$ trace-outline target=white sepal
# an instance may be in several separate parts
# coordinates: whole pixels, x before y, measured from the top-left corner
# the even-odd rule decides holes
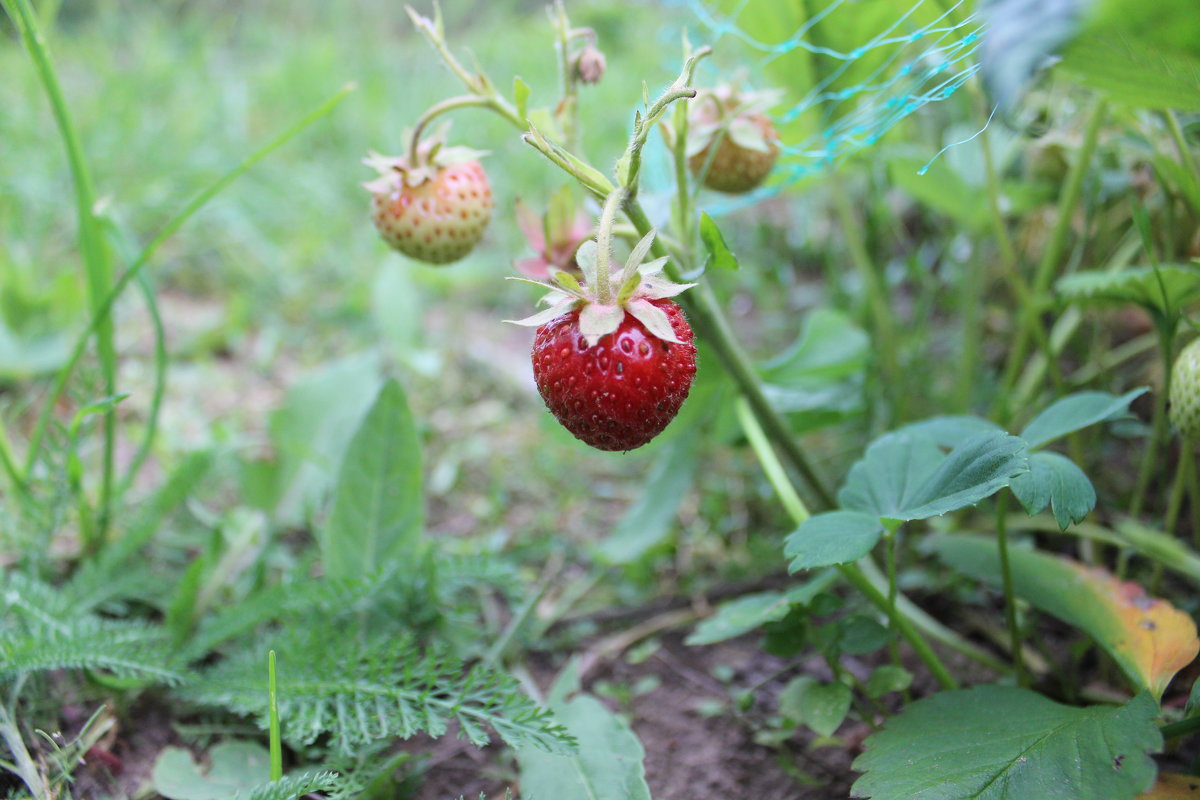
[[[652,228],[635,246],[626,262],[623,272],[622,281],[624,281],[637,272],[653,243],[656,233],[656,229]]]
[[[626,310],[642,323],[652,335],[661,340],[681,344],[674,331],[666,313],[646,299],[639,298],[629,302],[626,306]]]
[[[505,280],[520,282],[540,287],[551,291],[558,292],[562,291],[559,287],[547,282],[518,276],[504,276]]]
[[[637,293],[638,296],[649,300],[670,298],[678,295],[698,284],[692,283],[683,284],[652,278],[643,278],[640,289]]]
[[[591,288],[595,285],[596,277],[597,246],[595,240],[588,240],[581,244],[576,253],[576,261],[580,268],[586,284]]]
[[[579,328],[589,347],[594,346],[601,337],[615,332],[623,320],[625,313],[624,309],[618,305],[602,305],[595,303],[588,303],[580,310],[579,321]]]
[[[730,122],[727,134],[734,143],[743,148],[760,152],[769,152],[770,148],[762,130],[752,118],[738,117]]]
[[[527,327],[539,327],[552,321],[571,311],[579,302],[573,298],[565,298],[563,301],[533,315],[520,320],[505,320],[509,323]]]
[[[638,270],[639,274],[644,277],[652,277],[660,274],[663,270],[669,258],[664,256],[641,265]]]

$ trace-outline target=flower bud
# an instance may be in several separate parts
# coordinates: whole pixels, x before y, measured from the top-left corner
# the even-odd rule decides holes
[[[606,66],[606,60],[604,54],[593,46],[589,45],[582,49],[574,61],[574,72],[576,78],[586,84],[593,84],[598,83],[604,73]]]

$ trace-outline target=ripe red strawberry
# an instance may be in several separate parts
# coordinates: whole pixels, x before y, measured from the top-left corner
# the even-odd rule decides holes
[[[694,336],[680,308],[668,298],[690,287],[657,277],[667,259],[640,263],[652,241],[653,231],[635,248],[623,272],[612,279],[610,297],[600,298],[596,289],[596,242],[584,242],[576,256],[587,283],[582,285],[568,273],[556,272],[550,308],[518,323],[538,327],[532,351],[533,370],[538,389],[549,410],[569,432],[586,443],[600,450],[621,451],[638,448],[657,436],[677,414],[689,392],[696,370]]]
[[[409,157],[391,158],[373,155],[364,162],[380,170],[381,177],[364,185],[372,195],[372,220],[386,243],[407,256],[431,264],[447,264],[465,257],[481,239],[492,213],[493,197],[485,172],[472,151],[462,148],[442,148],[437,140],[425,144],[419,151],[416,165],[411,167]]]
[[[696,368],[692,331],[677,304],[667,299],[648,301],[666,314],[679,343],[660,340],[632,315],[626,315],[615,332],[602,337],[591,347],[579,328],[579,310],[574,310],[537,329],[532,355],[535,380],[546,405],[563,426],[582,441],[600,450],[623,451],[638,448],[657,436],[677,414],[689,392]]]
[[[727,86],[701,93],[690,106],[687,150],[689,168],[708,188],[727,193],[742,193],[750,191],[762,183],[770,172],[780,152],[778,132],[761,110],[773,104],[778,96],[778,92],[739,92]]]

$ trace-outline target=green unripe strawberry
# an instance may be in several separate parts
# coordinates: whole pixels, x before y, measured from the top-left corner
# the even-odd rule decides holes
[[[1200,441],[1200,337],[1192,342],[1179,353],[1172,368],[1169,402],[1169,416],[1174,427],[1186,438]]]

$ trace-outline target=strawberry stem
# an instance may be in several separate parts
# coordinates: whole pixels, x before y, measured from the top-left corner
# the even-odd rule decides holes
[[[419,166],[418,160],[421,137],[424,130],[432,120],[441,115],[460,108],[471,107],[485,107],[495,110],[503,115],[502,111],[496,106],[494,98],[472,95],[460,95],[439,102],[427,109],[418,119],[413,128],[407,151],[407,167],[413,170]]]
[[[606,198],[597,234],[596,275],[596,285],[592,287],[599,305],[610,305],[613,300],[609,266],[611,257],[613,228],[616,217],[627,195],[625,187],[618,187]]]

